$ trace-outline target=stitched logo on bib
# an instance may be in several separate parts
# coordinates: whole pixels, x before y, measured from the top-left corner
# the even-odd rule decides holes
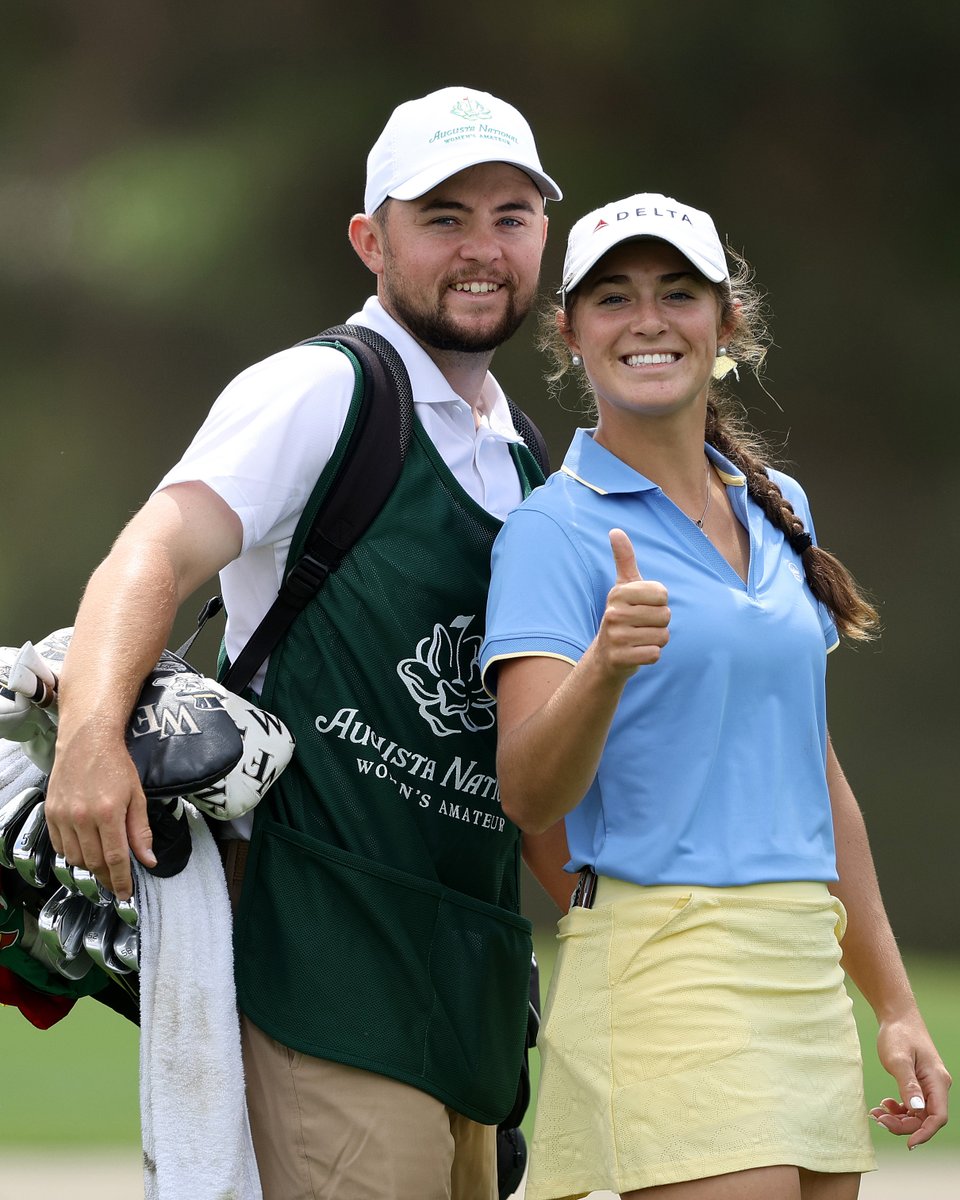
[[[437,622],[431,635],[418,642],[415,656],[399,661],[397,671],[408,691],[417,704],[421,715],[438,737],[488,729],[494,724],[494,700],[483,689],[480,678],[479,653],[482,640],[477,634],[467,636],[468,628],[474,620],[474,615],[459,615],[446,626]]]

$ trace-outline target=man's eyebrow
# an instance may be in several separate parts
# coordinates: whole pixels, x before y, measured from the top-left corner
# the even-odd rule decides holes
[[[503,204],[497,207],[494,211],[499,212],[510,212],[519,211],[531,214],[535,214],[537,210],[529,201],[523,200],[515,200]]]
[[[434,196],[419,207],[419,212],[426,213],[439,210],[456,211],[467,213],[472,212],[472,208],[463,202],[438,196]],[[498,205],[493,211],[497,213],[522,212],[533,215],[535,210],[532,204],[524,200],[514,200]]]
[[[440,197],[434,197],[419,206],[419,210],[425,213],[441,209],[468,212],[472,210],[464,203]]]

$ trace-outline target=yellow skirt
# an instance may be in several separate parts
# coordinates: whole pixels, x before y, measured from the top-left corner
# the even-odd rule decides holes
[[[558,924],[559,950],[540,1033],[541,1075],[526,1200],[583,1197],[593,1190],[624,1191],[785,1163],[821,1172],[864,1172],[874,1168],[857,1033],[839,959],[847,915],[823,883],[773,883],[731,888],[665,886],[642,887],[601,876],[593,909],[574,908]]]

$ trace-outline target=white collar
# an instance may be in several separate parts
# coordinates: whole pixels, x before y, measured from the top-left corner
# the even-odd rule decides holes
[[[415,404],[453,403],[472,408],[449,384],[438,367],[415,338],[386,311],[376,296],[370,296],[360,312],[349,318],[349,323],[362,325],[372,329],[387,339],[399,354],[408,372]],[[485,425],[509,441],[521,441],[513,425],[505,395],[493,375],[488,371],[482,387],[477,409],[481,426]]]

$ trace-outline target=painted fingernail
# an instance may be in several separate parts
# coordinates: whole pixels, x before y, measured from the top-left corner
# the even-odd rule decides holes
[[[926,1106],[923,1098],[919,1096],[914,1096],[910,1098],[909,1103],[910,1108],[916,1110],[922,1109]]]

